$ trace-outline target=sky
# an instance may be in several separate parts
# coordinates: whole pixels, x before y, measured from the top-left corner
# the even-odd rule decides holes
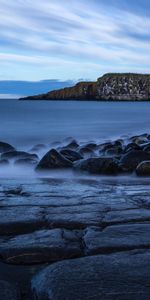
[[[103,74],[109,72],[132,72],[149,73],[150,65],[150,1],[146,0],[39,0],[0,0],[0,80],[22,80],[37,81],[47,79],[71,80],[76,81],[81,79],[90,80],[95,80]]]

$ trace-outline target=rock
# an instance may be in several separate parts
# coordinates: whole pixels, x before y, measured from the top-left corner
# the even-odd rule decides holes
[[[6,281],[2,280],[0,280],[0,299],[3,300],[19,300],[20,298],[19,293],[20,295],[19,291],[15,285]]]
[[[90,173],[110,175],[115,175],[121,172],[121,168],[118,165],[118,164],[113,158],[109,157],[100,157],[96,158],[92,158],[86,159],[82,161],[82,160],[78,163],[77,164],[75,167],[79,168],[80,170],[87,171]]]
[[[133,150],[141,150],[141,147],[135,143],[130,143],[127,145],[126,146],[124,149],[124,153],[126,153]]]
[[[90,255],[103,253],[107,253],[130,250],[135,249],[143,249],[150,248],[150,237],[149,233],[150,227],[150,223],[144,224],[135,224],[115,225],[107,227],[102,230],[98,227],[92,228],[87,228],[84,238],[84,243],[87,255]]]
[[[122,152],[122,147],[120,146],[112,146],[112,147],[106,150],[105,151],[105,155],[108,156],[117,156],[121,154]]]
[[[54,229],[50,230],[42,230],[27,234],[17,236],[1,242],[0,247],[0,256],[3,261],[7,263],[16,264],[32,264],[37,263],[52,262],[68,258],[78,257],[82,255],[80,244],[80,240],[75,232],[62,229]]]
[[[58,168],[65,168],[72,167],[72,163],[71,161],[67,159],[62,155],[54,149],[51,150],[45,154],[43,158],[41,159],[36,168],[36,170],[49,170]]]
[[[79,145],[76,140],[72,140],[70,143],[65,146],[65,148],[66,148],[69,149],[67,148],[75,150],[79,147]]]
[[[92,149],[87,147],[88,146],[83,146],[79,148],[80,154],[84,156],[93,156],[94,154],[93,150]]]
[[[13,146],[9,144],[4,142],[0,142],[0,153],[2,153],[10,151],[14,151],[15,149]]]
[[[103,222],[104,226],[108,226],[116,224],[126,223],[150,222],[150,211],[149,209],[139,208],[141,209],[137,208],[139,209],[133,209],[119,210],[107,212],[104,218],[103,217]]]
[[[150,153],[144,152],[146,151],[138,150],[131,150],[133,151],[129,151],[127,154],[123,155],[120,161],[120,165],[125,169],[128,171],[134,171],[140,162],[141,163],[143,161],[150,160]]]
[[[25,100],[67,100],[87,100],[91,101],[96,100],[102,100],[100,101],[109,100],[115,101],[117,100],[122,101],[131,100],[135,101],[138,100],[149,100],[150,98],[149,85],[150,87],[150,75],[148,74],[120,73],[108,73],[98,78],[96,82],[78,82],[75,86],[58,90],[51,91],[47,93],[42,95],[30,96],[22,99]]]
[[[0,212],[0,235],[24,233],[39,229],[40,228],[45,225],[45,221],[43,217],[43,210],[39,207],[33,207],[27,206],[25,207],[21,206],[15,207],[11,206],[13,207],[1,207]]]
[[[41,150],[45,149],[47,147],[43,144],[38,144],[34,146],[28,151],[30,152],[34,152],[32,153],[39,152]]]
[[[61,150],[60,153],[67,159],[73,162],[78,160],[83,159],[83,156],[79,153],[70,149],[63,149],[65,150]]]
[[[147,135],[143,134],[142,135],[136,136],[131,137],[130,139],[132,142],[138,144],[136,145],[140,145],[147,142],[148,140],[147,139]]]
[[[149,300],[150,290],[149,277],[150,251],[140,252],[136,252],[132,251],[128,253],[120,253],[109,255],[102,255],[92,256],[60,262],[47,267],[34,276],[32,280],[32,289],[35,299],[42,300],[59,300],[57,299],[66,300],[83,300],[87,299],[96,300]]]
[[[150,160],[148,161],[144,161],[139,164],[136,169],[136,174],[139,176],[150,176]]]
[[[36,154],[32,154],[22,151],[8,151],[10,152],[6,152],[1,155],[1,159],[4,159],[13,160],[17,158],[20,159],[24,159],[28,158],[33,159],[38,159],[38,156]]]
[[[23,159],[17,159],[15,162],[16,165],[33,166],[37,165],[38,162],[39,161],[31,158],[25,158]]]

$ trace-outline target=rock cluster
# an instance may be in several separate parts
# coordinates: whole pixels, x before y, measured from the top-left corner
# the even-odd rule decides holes
[[[122,100],[126,101],[131,100],[150,100],[150,75],[139,74],[129,73],[108,73],[101,77],[95,82],[81,82],[72,87],[52,91],[46,94],[31,96],[22,99],[26,100],[114,100]]]

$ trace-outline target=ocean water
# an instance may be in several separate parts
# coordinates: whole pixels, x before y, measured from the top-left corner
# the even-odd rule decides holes
[[[0,100],[0,140],[10,143],[19,148],[30,147],[38,143],[45,143],[49,145],[54,142],[60,142],[69,137],[75,138],[80,141],[101,141],[111,139],[125,135],[129,135],[150,132],[150,102],[141,102],[137,103],[133,102],[101,102],[57,101],[21,101],[12,99],[14,100]]]

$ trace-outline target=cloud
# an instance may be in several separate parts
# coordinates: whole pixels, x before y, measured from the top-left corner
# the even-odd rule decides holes
[[[80,77],[89,77],[91,68],[91,78],[95,77],[108,70],[125,71],[123,70],[134,71],[142,70],[146,73],[150,65],[149,61],[150,39],[150,20],[144,9],[140,15],[139,8],[141,4],[141,0],[131,2],[127,1],[125,6],[119,4],[123,1],[117,1],[77,0],[42,0],[15,0],[0,0],[0,11],[1,15],[0,22],[1,29],[0,34],[1,45],[0,52],[0,58],[3,68],[10,66],[17,70],[17,76],[22,76],[22,68],[28,69],[32,78],[39,68],[39,76],[47,76],[48,68],[50,75],[54,76],[56,71],[61,78],[71,77],[75,76]],[[145,4],[146,8],[148,4],[146,0]],[[144,8],[144,0],[142,5]]]

